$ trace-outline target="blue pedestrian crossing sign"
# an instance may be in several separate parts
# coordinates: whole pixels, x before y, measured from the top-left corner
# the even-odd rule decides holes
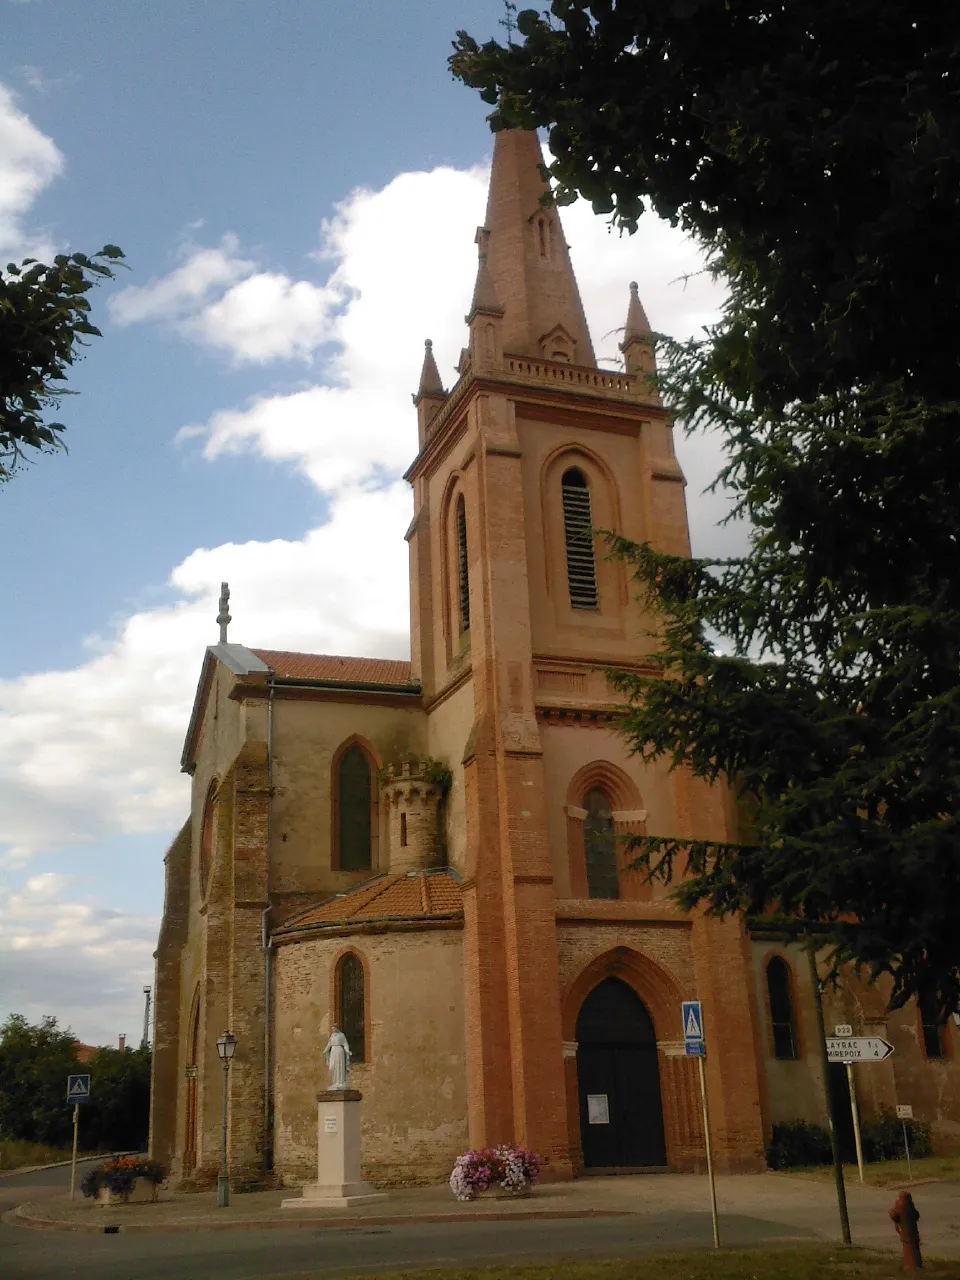
[[[67,1092],[67,1102],[73,1104],[89,1102],[90,1094],[90,1074],[85,1074],[68,1075]]]
[[[702,1008],[701,1001],[684,1001],[682,1005],[682,1016],[684,1039],[688,1042],[704,1043]]]

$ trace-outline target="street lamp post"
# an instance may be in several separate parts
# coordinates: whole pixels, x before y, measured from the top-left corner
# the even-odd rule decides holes
[[[235,1052],[237,1040],[229,1031],[225,1031],[216,1041],[217,1051],[223,1065],[222,1132],[221,1163],[217,1187],[217,1207],[227,1207],[229,1202],[228,1137],[228,1104],[230,1064]]]

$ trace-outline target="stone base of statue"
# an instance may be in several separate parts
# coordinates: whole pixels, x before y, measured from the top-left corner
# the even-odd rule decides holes
[[[343,1208],[385,1200],[386,1194],[377,1192],[371,1184],[362,1181],[360,1174],[360,1106],[362,1093],[348,1088],[327,1090],[318,1094],[318,1182],[305,1185],[299,1197],[282,1200],[281,1207],[285,1209],[300,1209]]]

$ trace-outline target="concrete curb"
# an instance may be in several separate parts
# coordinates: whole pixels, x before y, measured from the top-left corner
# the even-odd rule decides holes
[[[128,1225],[104,1220],[101,1225],[35,1216],[30,1211],[31,1205],[23,1205],[2,1215],[1,1222],[41,1231],[55,1231],[91,1234],[159,1234],[209,1231],[291,1229],[354,1229],[362,1227],[372,1227],[450,1223],[557,1219],[575,1219],[636,1216],[627,1211],[595,1209],[575,1210],[495,1210],[476,1213],[418,1214],[363,1216],[341,1216],[334,1218],[321,1218],[308,1212],[288,1211],[289,1218],[280,1219],[272,1218],[236,1220],[199,1219],[157,1224],[133,1223]]]

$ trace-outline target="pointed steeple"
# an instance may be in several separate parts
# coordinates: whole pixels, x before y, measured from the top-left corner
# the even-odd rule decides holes
[[[420,444],[424,443],[429,425],[449,394],[444,390],[433,352],[433,345],[431,339],[425,339],[425,352],[418,391],[412,397],[418,413]]]
[[[635,281],[630,283],[630,299],[624,333],[624,338],[619,347],[625,358],[626,372],[643,374],[648,377],[656,373],[653,333],[639,297],[638,285]]]
[[[471,324],[478,313],[502,317],[505,311],[500,303],[488,264],[488,251],[490,234],[488,228],[482,227],[477,229],[475,240],[478,246],[478,271],[470,309],[465,318],[467,325]]]
[[[446,396],[433,352],[432,340],[428,338],[425,342],[425,353],[417,395],[418,398],[428,394],[438,393],[442,396]]]
[[[487,236],[486,263],[481,265],[481,274],[488,274],[492,297],[503,307],[503,350],[508,353],[594,365],[595,357],[577,285],[556,206],[543,207],[540,202],[548,187],[541,173],[542,155],[537,135],[532,131],[513,129],[496,133],[485,226]]]

